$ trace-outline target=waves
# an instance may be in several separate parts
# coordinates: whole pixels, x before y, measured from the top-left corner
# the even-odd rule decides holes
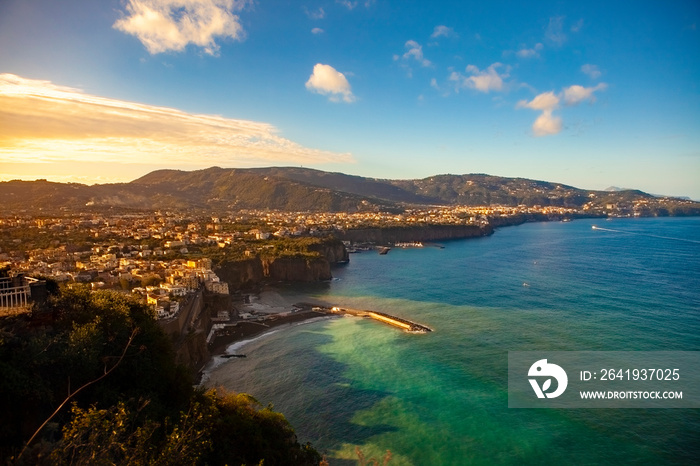
[[[646,236],[652,238],[663,239],[675,241],[681,241],[693,243],[700,244],[700,241],[686,238],[681,238],[664,236],[637,232],[604,228],[593,225],[592,228],[594,230],[619,233]]]

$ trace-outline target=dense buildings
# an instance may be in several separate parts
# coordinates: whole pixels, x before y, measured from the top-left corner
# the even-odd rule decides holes
[[[226,291],[212,270],[212,259],[223,252],[240,257],[252,257],[273,246],[275,239],[333,235],[342,236],[343,231],[370,228],[421,225],[501,225],[504,220],[529,215],[539,220],[572,218],[579,216],[640,216],[647,207],[645,200],[630,205],[607,205],[604,211],[585,204],[581,209],[550,206],[443,206],[412,208],[399,212],[290,212],[267,210],[241,210],[223,215],[202,217],[179,212],[149,212],[118,214],[87,213],[58,216],[7,215],[0,218],[0,264],[28,274],[47,276],[61,282],[76,282],[91,283],[94,288],[108,287],[128,289],[158,286],[173,295],[206,283],[211,290]]]

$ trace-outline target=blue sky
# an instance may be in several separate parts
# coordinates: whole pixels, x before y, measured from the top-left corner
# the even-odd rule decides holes
[[[420,178],[440,173],[484,173],[549,180],[591,189],[603,189],[611,185],[700,199],[700,3],[696,1],[580,2],[502,2],[324,1],[142,0],[98,1],[3,0],[0,4],[0,179],[48,179],[89,183],[132,180],[154,169],[294,165],[382,178]]]

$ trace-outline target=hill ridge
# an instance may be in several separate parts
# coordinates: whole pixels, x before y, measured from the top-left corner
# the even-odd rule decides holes
[[[58,209],[80,210],[85,208],[174,209],[236,210],[245,209],[265,209],[295,211],[344,211],[401,210],[411,205],[463,205],[554,206],[568,208],[657,202],[654,196],[639,190],[601,191],[580,189],[566,184],[518,177],[514,178],[483,174],[440,174],[418,179],[380,179],[300,167],[210,168],[196,170],[158,169],[127,183],[84,185],[76,183],[60,183],[43,180],[0,182],[0,197],[3,201],[0,213],[17,210]],[[683,205],[684,212],[690,211],[700,213],[700,203],[678,198],[667,198],[674,205]]]

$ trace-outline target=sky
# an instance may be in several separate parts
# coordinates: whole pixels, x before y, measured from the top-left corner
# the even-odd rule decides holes
[[[88,184],[130,181],[159,168],[193,170],[211,167],[301,166],[377,178],[408,179],[443,174],[478,173],[552,181],[586,189],[633,188],[656,194],[700,198],[700,4],[697,0],[615,2],[517,1],[305,0],[294,1],[234,0],[1,0],[0,5],[0,180],[37,179]]]

